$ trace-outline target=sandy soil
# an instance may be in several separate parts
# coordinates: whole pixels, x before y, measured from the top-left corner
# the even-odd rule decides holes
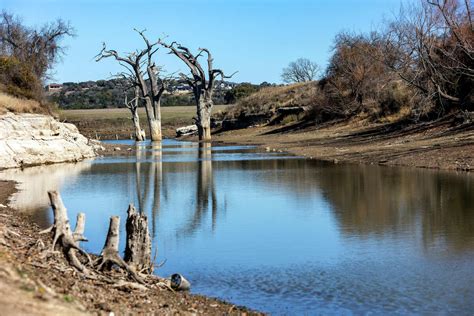
[[[220,142],[257,145],[261,146],[267,150],[280,150],[311,158],[339,163],[377,164],[469,171],[474,171],[474,123],[456,124],[451,116],[431,123],[421,123],[416,125],[396,123],[390,124],[365,124],[364,122],[336,123],[320,126],[314,124],[298,124],[286,126],[263,126],[223,132],[216,132],[213,137],[213,141]]]
[[[119,286],[102,281],[86,279],[68,265],[62,254],[50,254],[45,257],[46,251],[51,245],[49,235],[38,235],[40,229],[28,217],[6,206],[8,198],[15,190],[14,182],[0,181],[0,315],[76,315],[91,314],[108,315],[112,311],[115,315],[128,314],[189,315],[203,314],[208,315],[235,315],[258,314],[242,307],[238,307],[218,300],[184,292],[174,292],[162,287],[150,287],[146,289],[138,289],[128,286]]]

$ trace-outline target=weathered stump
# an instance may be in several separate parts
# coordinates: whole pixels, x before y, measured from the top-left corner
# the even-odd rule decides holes
[[[109,229],[103,249],[100,256],[96,262],[98,270],[106,269],[110,270],[114,264],[121,268],[125,269],[138,283],[143,283],[143,281],[138,275],[120,256],[118,251],[119,245],[119,234],[120,218],[117,216],[112,216],[110,219]]]
[[[44,233],[53,232],[53,237],[52,250],[57,248],[63,251],[63,252],[70,264],[80,271],[87,274],[88,270],[87,269],[76,256],[77,252],[81,253],[87,258],[89,262],[91,261],[89,255],[83,250],[79,246],[77,242],[80,240],[86,240],[83,235],[85,222],[85,217],[83,213],[78,214],[78,219],[76,227],[76,232],[73,234],[71,230],[67,213],[67,210],[64,205],[60,195],[57,191],[49,191],[48,194],[53,211],[54,217],[54,222],[51,227],[39,233]]]
[[[135,271],[150,274],[153,272],[153,264],[151,258],[151,240],[149,232],[147,217],[146,215],[138,212],[134,206],[130,203],[127,213],[128,215],[126,225],[126,230],[127,238],[124,259],[127,264],[132,267]]]

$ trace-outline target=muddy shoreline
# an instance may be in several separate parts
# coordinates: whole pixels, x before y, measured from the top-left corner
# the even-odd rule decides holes
[[[450,119],[435,122],[416,125],[400,126],[381,124],[365,124],[361,122],[330,124],[318,126],[314,124],[300,129],[295,126],[261,126],[244,129],[221,132],[217,131],[213,136],[213,142],[220,143],[258,146],[267,151],[281,151],[308,158],[335,163],[368,164],[424,168],[470,172],[474,171],[474,124],[455,125]],[[191,141],[197,138],[186,138]]]
[[[77,315],[94,314],[104,315],[112,312],[116,314],[145,314],[190,315],[202,314],[209,315],[254,315],[259,314],[244,307],[240,307],[220,300],[183,292],[173,292],[167,289],[159,288],[151,288],[143,290],[126,287],[119,287],[96,280],[86,279],[68,265],[62,254],[44,256],[44,247],[48,248],[51,244],[49,236],[45,235],[39,235],[40,229],[29,216],[7,206],[9,197],[16,191],[14,182],[0,180],[0,304],[4,313],[11,315],[21,314],[38,315],[63,314]]]
[[[377,124],[364,121],[334,122],[324,124],[308,123],[297,123],[292,125],[256,126],[243,129],[224,131],[217,130],[213,131],[212,141],[214,144],[237,145],[249,145],[258,146],[267,151],[280,151],[308,158],[335,163],[364,164],[424,168],[470,172],[474,171],[474,123],[470,122],[461,124],[457,123],[455,117],[447,116],[436,121],[415,124],[411,123],[396,122],[389,124]],[[109,145],[105,144],[105,150],[98,153],[102,155],[116,155],[133,154],[135,150],[134,146]],[[185,136],[177,140],[198,141],[197,136]],[[165,137],[172,138],[169,127]]]

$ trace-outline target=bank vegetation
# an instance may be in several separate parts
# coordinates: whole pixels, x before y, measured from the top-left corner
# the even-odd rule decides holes
[[[269,87],[241,100],[222,117],[227,122],[224,127],[235,128],[258,124],[281,122],[286,123],[305,120],[319,123],[328,121],[361,118],[373,122],[391,122],[398,120],[415,124],[425,121],[431,121],[456,112],[460,123],[472,120],[474,93],[474,30],[472,12],[472,2],[468,0],[423,0],[418,3],[404,6],[395,18],[385,22],[379,30],[368,34],[362,33],[340,32],[335,38],[329,63],[320,80],[281,87]]]

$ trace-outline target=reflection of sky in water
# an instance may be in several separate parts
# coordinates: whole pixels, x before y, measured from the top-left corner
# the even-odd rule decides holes
[[[128,203],[132,202],[147,213],[159,261],[168,260],[157,272],[164,276],[180,271],[192,282],[194,292],[220,297],[236,303],[275,313],[363,313],[370,311],[377,313],[448,313],[467,314],[474,309],[474,183],[472,175],[421,170],[360,166],[336,166],[306,160],[280,153],[264,153],[250,146],[220,146],[200,148],[196,143],[166,140],[161,147],[146,142],[138,146],[143,149],[136,156],[101,158],[92,162],[41,167],[0,173],[0,177],[27,180],[31,184],[17,195],[17,203],[25,211],[36,210],[36,219],[45,225],[50,215],[46,200],[32,206],[32,196],[45,195],[46,190],[56,188],[60,190],[73,223],[78,210],[86,213],[86,235],[90,241],[83,246],[91,252],[100,252],[108,227],[108,218],[113,215],[121,215],[122,249],[124,245],[124,225]],[[119,146],[133,142],[114,141]]]

